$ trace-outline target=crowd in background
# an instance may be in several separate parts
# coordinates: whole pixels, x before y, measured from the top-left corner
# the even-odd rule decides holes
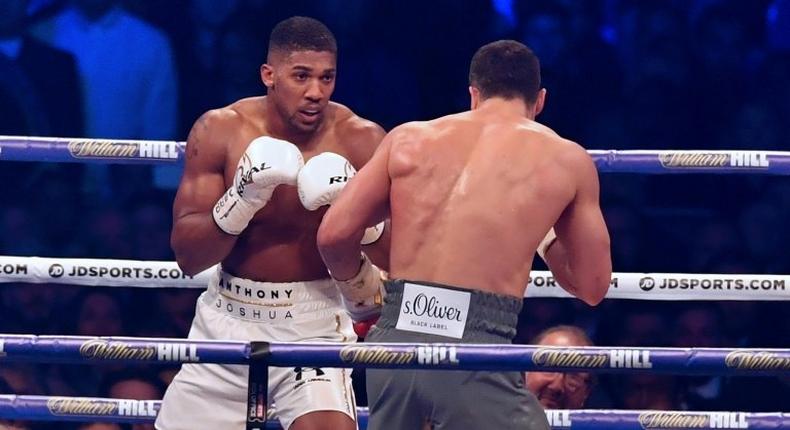
[[[468,109],[467,72],[472,53],[482,44],[502,37],[522,40],[539,55],[548,105],[539,120],[589,149],[706,149],[783,150],[790,126],[790,0],[311,0],[174,0],[165,2],[106,0],[3,0],[0,4],[0,135],[16,135],[185,140],[192,122],[205,111],[244,97],[264,94],[257,67],[265,61],[268,33],[277,21],[297,14],[315,17],[326,23],[339,40],[338,77],[334,99],[388,129],[406,121],[427,119]],[[755,176],[606,174],[601,176],[601,202],[612,239],[615,272],[729,273],[788,274],[790,265],[785,249],[790,238],[790,186],[784,177]],[[173,260],[169,242],[171,204],[180,172],[174,168],[11,162],[0,162],[0,255]],[[526,299],[516,341],[527,344],[542,329],[557,324],[577,324],[599,345],[706,347],[790,347],[790,319],[782,302],[687,302],[665,303],[608,300],[593,310],[574,300]],[[71,286],[2,284],[0,288],[0,333],[185,337],[199,292],[192,290],[88,289]],[[599,378],[588,403],[589,407],[789,411],[790,381],[780,378],[613,376]],[[103,366],[3,365],[0,369],[0,393],[122,396],[117,380],[138,379],[137,390],[159,399],[174,369]]]

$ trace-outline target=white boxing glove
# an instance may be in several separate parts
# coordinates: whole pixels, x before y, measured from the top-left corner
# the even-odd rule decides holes
[[[361,240],[361,245],[369,245],[374,243],[380,239],[384,232],[385,228],[385,222],[383,221],[373,226],[367,228]]]
[[[383,282],[386,278],[387,274],[372,263],[363,252],[360,270],[355,276],[350,279],[343,281],[332,279],[340,291],[342,296],[344,305],[348,313],[353,321],[364,321],[378,316],[381,312],[385,295],[385,290]]]
[[[546,260],[545,255],[547,251],[557,238],[554,228],[552,227],[543,239],[538,246],[536,251],[541,258],[545,262]]]
[[[238,163],[232,186],[226,192],[217,202],[213,211],[213,216],[216,223],[224,232],[233,235],[238,235],[245,229],[256,212],[265,206],[270,199],[276,187],[283,184],[296,185],[298,174],[304,163],[301,151],[292,143],[282,140],[266,136],[262,136],[255,139],[250,143]]]
[[[330,205],[339,194],[349,180],[356,174],[356,170],[347,159],[338,154],[330,152],[323,152],[307,161],[298,176],[298,193],[301,202],[306,209],[313,211],[325,205]]]
[[[338,154],[330,152],[324,152],[307,161],[298,176],[298,191],[301,202],[305,208],[311,211],[316,210],[322,206],[329,205],[335,200],[350,179],[356,174],[356,170],[347,159]],[[375,226],[367,228],[361,241],[361,245],[368,245],[377,241],[384,232],[384,221]]]

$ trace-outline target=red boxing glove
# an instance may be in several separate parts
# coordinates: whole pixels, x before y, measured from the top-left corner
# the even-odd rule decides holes
[[[370,329],[378,320],[378,316],[370,319],[356,322],[353,323],[353,328],[355,332],[360,339],[364,339],[368,333]]]

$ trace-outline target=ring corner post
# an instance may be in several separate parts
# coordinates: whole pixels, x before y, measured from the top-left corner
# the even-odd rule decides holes
[[[246,430],[264,430],[268,413],[268,372],[269,362],[271,354],[269,342],[259,342],[253,341],[251,344],[248,384],[247,409],[246,420]]]

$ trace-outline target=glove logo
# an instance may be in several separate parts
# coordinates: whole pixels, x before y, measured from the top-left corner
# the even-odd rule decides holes
[[[357,170],[347,161],[344,166],[344,175],[340,176],[331,176],[329,179],[329,185],[340,183],[344,183],[354,176]]]
[[[237,189],[238,196],[243,196],[245,187],[254,182],[253,177],[254,174],[271,168],[271,166],[267,166],[265,162],[260,164],[260,166],[251,166],[251,162],[248,155],[243,155],[242,165],[238,166],[237,176],[239,177]]]
[[[50,266],[48,270],[49,275],[54,278],[58,278],[63,276],[65,272],[65,270],[63,266],[57,263],[55,263]]]
[[[651,277],[644,277],[640,279],[639,284],[640,289],[644,291],[648,291],[652,290],[655,286],[655,280]]]
[[[329,185],[335,184],[338,183],[343,183],[348,181],[350,177],[346,176],[334,176],[329,178]]]

